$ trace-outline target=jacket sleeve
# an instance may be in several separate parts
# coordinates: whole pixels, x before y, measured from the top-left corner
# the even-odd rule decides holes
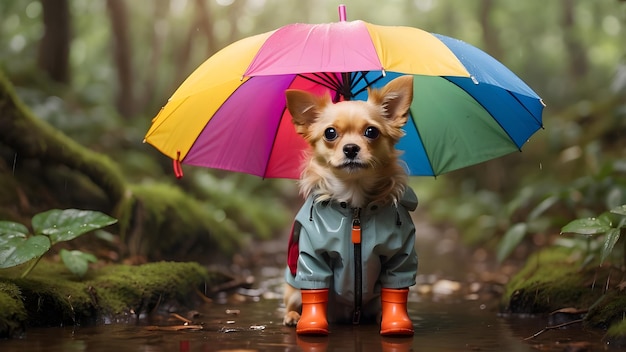
[[[402,239],[400,247],[396,249],[395,255],[388,257],[386,261],[382,263],[382,271],[380,274],[381,285],[386,288],[402,288],[415,285],[416,272],[418,267],[418,259],[415,247],[415,228],[413,223],[407,210],[399,212],[402,220],[402,224],[398,230],[403,235],[397,236]]]

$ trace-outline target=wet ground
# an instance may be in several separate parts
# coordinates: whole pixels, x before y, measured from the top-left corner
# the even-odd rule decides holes
[[[255,246],[256,250],[235,258],[233,267],[227,269],[243,277],[255,278],[250,286],[235,288],[215,295],[212,302],[204,304],[192,312],[179,312],[181,316],[159,321],[142,321],[136,324],[121,324],[51,328],[29,328],[23,338],[0,341],[0,351],[81,351],[181,351],[461,351],[601,351],[608,347],[601,343],[602,331],[586,331],[576,324],[564,329],[550,329],[529,340],[524,340],[540,331],[546,326],[546,319],[541,317],[510,317],[499,315],[499,296],[512,268],[496,266],[485,251],[470,251],[458,245],[457,234],[452,230],[420,228],[417,247],[420,254],[420,267],[417,285],[410,290],[409,313],[415,325],[415,336],[408,338],[381,338],[376,325],[331,325],[331,336],[302,338],[295,335],[295,329],[282,326],[281,289],[285,245],[281,242],[268,242]]]

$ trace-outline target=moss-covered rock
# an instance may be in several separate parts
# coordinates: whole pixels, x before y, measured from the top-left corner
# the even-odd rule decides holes
[[[27,317],[27,313],[22,300],[20,289],[16,285],[9,282],[0,281],[0,338],[5,338],[19,333],[23,328],[23,322],[25,322]]]
[[[564,308],[576,308],[582,311],[587,311],[583,319],[584,325],[590,328],[608,329],[607,337],[616,342],[622,341],[626,344],[626,327],[623,322],[626,315],[626,281],[623,281],[624,271],[607,264],[603,265],[583,264],[582,255],[574,250],[556,247],[550,247],[535,254],[528,259],[525,266],[508,282],[502,302],[503,310],[510,313],[535,314],[546,314]]]
[[[200,301],[197,291],[223,282],[227,279],[220,274],[210,272],[196,263],[164,262],[151,263],[138,266],[118,265],[108,265],[96,270],[91,270],[84,279],[79,280],[60,263],[41,262],[27,278],[20,278],[18,269],[0,271],[0,335],[5,337],[13,335],[23,326],[49,326],[116,322],[147,317],[155,313],[189,309]]]
[[[565,307],[587,308],[601,296],[601,290],[592,290],[585,282],[585,278],[582,271],[579,256],[574,252],[565,248],[551,248],[534,254],[526,261],[526,265],[513,277],[507,285],[503,300],[504,310],[511,313],[534,314],[550,312]]]

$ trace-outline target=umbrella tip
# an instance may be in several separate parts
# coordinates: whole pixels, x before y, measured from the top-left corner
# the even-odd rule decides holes
[[[346,11],[346,6],[345,4],[341,4],[338,6],[339,16],[339,20],[343,22],[344,22],[347,20]]]

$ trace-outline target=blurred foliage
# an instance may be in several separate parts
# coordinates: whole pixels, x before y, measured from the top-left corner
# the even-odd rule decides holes
[[[538,132],[520,153],[431,179],[413,179],[423,208],[438,221],[456,223],[468,243],[498,247],[502,260],[522,242],[531,247],[551,243],[559,234],[559,229],[572,219],[602,213],[608,198],[625,197],[624,171],[626,97],[626,3],[616,0],[569,0],[545,2],[505,0],[458,1],[452,0],[346,0],[349,20],[360,19],[377,24],[414,26],[461,39],[492,54],[536,90],[548,105],[544,114],[545,130]],[[41,2],[36,0],[7,0],[0,2],[0,47],[0,66],[16,86],[19,95],[36,114],[83,145],[111,156],[120,164],[126,178],[146,188],[161,180],[172,180],[169,160],[141,142],[152,118],[189,73],[214,52],[240,38],[271,30],[292,22],[328,22],[337,20],[337,2],[326,0],[184,0],[122,1],[128,14],[132,87],[128,86],[134,107],[132,116],[126,116],[116,108],[116,97],[120,89],[111,16],[106,1],[69,0],[72,23],[70,60],[71,84],[65,85],[52,82],[38,68],[36,60],[43,31]],[[244,232],[265,236],[288,224],[290,210],[286,210],[296,197],[294,181],[264,180],[251,176],[185,167],[186,176],[175,185],[196,196],[209,219],[243,223]],[[235,230],[225,226],[218,231],[229,237]]]

